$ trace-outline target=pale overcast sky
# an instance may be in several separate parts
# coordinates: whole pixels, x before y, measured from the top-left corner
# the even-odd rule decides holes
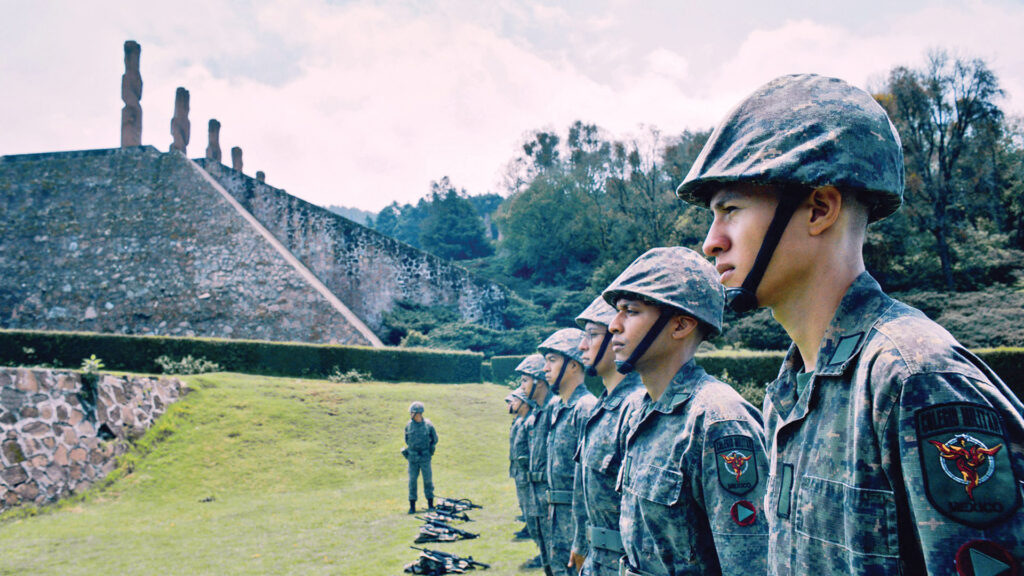
[[[414,202],[429,192],[430,182],[446,176],[473,195],[501,191],[501,174],[528,132],[537,129],[563,131],[574,120],[597,124],[616,137],[626,137],[652,125],[666,134],[712,127],[729,108],[754,88],[779,75],[805,71],[837,76],[862,87],[878,86],[894,65],[922,66],[928,49],[943,48],[987,61],[1008,93],[1003,108],[1019,116],[1024,110],[1024,4],[1020,0],[823,2],[819,0],[698,2],[686,0],[579,0],[551,2],[505,0],[379,1],[265,0],[155,2],[0,0],[0,155],[118,147],[120,140],[120,88],[125,40],[141,43],[143,142],[167,151],[176,86],[190,90],[191,158],[205,155],[208,119],[219,119],[225,164],[234,145],[244,149],[244,172],[266,171],[268,183],[319,205],[337,204],[376,211],[391,202]]]

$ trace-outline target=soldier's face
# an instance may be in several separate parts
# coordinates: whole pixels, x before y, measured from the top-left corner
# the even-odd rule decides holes
[[[720,276],[720,283],[729,288],[740,287],[752,267],[778,204],[778,197],[769,191],[747,187],[722,188],[712,196],[710,206],[715,217],[703,244],[703,254],[715,258],[715,266]],[[791,242],[792,232],[788,226],[757,290],[758,300],[764,305],[770,305],[764,296],[776,293],[779,284],[789,275],[785,272],[787,256],[793,253],[787,248]]]
[[[555,380],[558,376],[563,363],[565,359],[561,354],[551,353],[547,353],[544,357],[545,362],[544,367],[546,379],[549,382],[555,382]]]
[[[614,354],[615,360],[624,361],[628,359],[636,347],[659,317],[660,311],[658,307],[639,300],[623,299],[616,301],[617,314],[609,326],[612,337],[610,347]]]
[[[609,337],[607,329],[604,325],[591,322],[587,322],[584,329],[584,335],[578,348],[582,353],[584,364],[595,367],[599,373],[610,364],[614,367],[614,356],[610,353],[606,352],[600,360],[597,366],[594,365],[595,359],[603,343],[604,339]]]
[[[423,417],[422,413],[413,413],[412,416],[412,420],[417,422],[421,422],[423,421]]]

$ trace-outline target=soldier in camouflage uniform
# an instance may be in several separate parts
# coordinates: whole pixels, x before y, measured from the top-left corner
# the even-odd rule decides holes
[[[584,365],[579,347],[584,333],[575,327],[556,331],[539,346],[538,351],[545,357],[545,372],[558,401],[550,408],[550,425],[547,450],[548,502],[548,516],[551,526],[551,536],[548,542],[550,565],[553,573],[567,576],[576,524],[585,523],[585,517],[581,520],[576,516],[583,511],[573,507],[573,493],[576,465],[573,458],[577,450],[583,425],[589,416],[597,400],[584,384]]]
[[[620,529],[625,551],[620,571],[628,575],[732,574],[762,574],[766,571],[767,523],[762,511],[767,466],[761,414],[728,385],[707,374],[692,358],[700,342],[721,332],[724,297],[715,269],[700,255],[683,247],[653,248],[634,261],[602,294],[619,311],[610,324],[611,344],[621,372],[638,371],[646,392],[636,406],[622,413],[619,428],[624,457],[617,484],[622,495]]]
[[[430,420],[423,417],[424,407],[422,402],[416,401],[411,404],[409,409],[411,417],[405,428],[405,438],[406,446],[402,452],[408,462],[408,484],[409,514],[414,514],[417,497],[417,485],[418,477],[422,472],[424,493],[428,503],[428,509],[433,509],[434,488],[432,478],[431,459],[434,453],[439,438]]]
[[[517,501],[522,519],[525,523],[525,492],[528,488],[528,481],[525,468],[520,465],[516,458],[517,442],[523,447],[528,447],[527,440],[523,425],[531,409],[524,388],[518,388],[512,392],[505,398],[510,414],[514,415],[509,434],[509,475],[513,480],[516,487]],[[520,531],[515,533],[515,538],[533,538],[529,535],[528,527],[524,526]]]
[[[529,536],[541,547],[542,543],[538,525],[541,507],[534,501],[529,476],[529,461],[530,437],[533,427],[533,421],[531,417],[539,405],[530,397],[535,390],[534,384],[537,379],[544,380],[543,357],[537,353],[526,357],[514,370],[519,376],[520,388],[516,391],[522,393],[524,406],[519,409],[524,412],[512,445],[512,459],[515,472],[517,495],[526,523]],[[542,564],[542,556],[538,556],[524,564],[524,568],[540,568]]]
[[[766,305],[794,340],[777,379],[769,386],[764,408],[771,463],[766,512],[770,522],[769,574],[1019,574],[1024,551],[1024,511],[1021,506],[1024,483],[1024,406],[986,365],[922,313],[887,296],[865,269],[862,253],[868,223],[890,216],[902,203],[904,173],[901,140],[886,114],[870,95],[837,79],[796,74],[768,82],[736,107],[715,130],[677,193],[685,201],[711,207],[715,217],[704,244],[705,253],[713,257],[738,311]]]
[[[616,490],[616,481],[622,458],[618,443],[620,414],[628,405],[640,402],[644,392],[638,373],[621,374],[616,369],[614,353],[608,348],[612,337],[606,330],[618,311],[599,296],[575,320],[585,334],[580,346],[587,373],[601,377],[605,388],[598,400],[590,417],[584,425],[576,458],[577,463],[574,490],[574,505],[581,511],[576,518],[586,521],[576,525],[572,554],[572,565],[580,569],[581,576],[614,576],[618,574],[619,560],[624,551],[619,529],[621,496]]]
[[[526,517],[529,529],[540,550],[540,567],[544,568],[546,575],[551,573],[547,542],[550,537],[550,523],[547,519],[547,482],[546,477],[547,443],[550,416],[549,407],[559,399],[551,392],[546,380],[543,357],[539,353],[527,357],[516,369],[533,377],[528,397],[535,404],[524,424],[528,440],[528,453],[524,455],[521,451],[517,451],[517,458],[526,471],[529,482]]]

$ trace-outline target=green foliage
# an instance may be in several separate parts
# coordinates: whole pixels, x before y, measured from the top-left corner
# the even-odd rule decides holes
[[[403,346],[417,345],[450,350],[465,350],[482,353],[486,357],[519,353],[529,353],[535,350],[536,346],[552,331],[545,326],[533,326],[522,329],[496,330],[481,325],[463,322],[452,322],[435,328],[427,335],[412,333],[403,342]]]
[[[459,192],[451,184],[448,178],[444,177],[441,181],[432,183],[432,190],[427,207],[427,216],[422,223],[420,234],[420,245],[423,249],[443,258],[462,260],[481,257],[493,253],[493,248],[487,238],[482,219],[464,191]]]
[[[95,354],[91,354],[89,358],[84,359],[81,364],[82,371],[86,374],[92,375],[97,373],[105,367],[101,359],[97,358]]]
[[[350,369],[344,372],[336,365],[329,376],[328,374],[327,380],[333,383],[357,383],[368,382],[372,380],[372,376],[370,373],[361,371],[354,369]]]
[[[34,348],[40,358],[52,359],[53,366],[76,366],[86,350],[102,355],[109,369],[155,373],[161,369],[155,360],[163,355],[173,358],[189,355],[207,359],[220,365],[223,370],[266,375],[326,377],[336,365],[371,373],[376,380],[450,383],[479,382],[483,357],[478,353],[407,348],[379,348],[240,340],[138,336],[84,333],[0,330],[0,362],[15,365],[23,364],[25,360],[20,351],[26,347]]]
[[[438,326],[459,320],[459,315],[457,311],[445,306],[428,306],[404,300],[395,301],[392,309],[383,315],[383,343],[391,345],[398,345],[412,331],[425,335]]]
[[[1002,286],[993,286],[983,291],[967,293],[953,293],[930,291],[922,291],[895,295],[901,300],[919,309],[945,328],[965,346],[971,348],[1024,347],[1024,290],[1017,290]]]
[[[194,358],[190,355],[185,356],[179,360],[175,360],[168,356],[163,355],[153,360],[165,374],[178,374],[182,375],[208,373],[211,372],[218,372],[222,369],[217,363],[209,361],[205,358]]]
[[[717,345],[722,344],[749,350],[784,350],[789,347],[791,340],[783,328],[772,318],[770,310],[763,308],[751,313],[739,316],[727,309],[725,317],[724,331],[722,335],[715,339],[712,343]]]
[[[492,378],[492,382],[504,384],[509,384],[519,379],[514,369],[525,359],[528,354],[522,354],[520,355],[502,355],[494,356],[490,359]]]

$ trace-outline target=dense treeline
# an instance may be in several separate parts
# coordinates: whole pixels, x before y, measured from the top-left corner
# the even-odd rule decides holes
[[[403,304],[388,317],[387,342],[472,349],[495,355],[528,352],[547,331],[572,324],[574,316],[636,256],[657,245],[683,245],[699,250],[710,221],[709,213],[676,200],[674,193],[711,131],[666,135],[651,126],[629,139],[614,139],[598,126],[576,121],[563,134],[547,130],[531,132],[507,168],[504,195],[470,196],[443,177],[416,206],[391,204],[376,216],[376,229],[444,257],[460,260],[470,269],[510,287],[519,295],[510,312],[507,334],[459,323],[444,311]],[[903,137],[906,171],[905,205],[896,215],[871,226],[865,253],[867,266],[884,287],[938,319],[968,346],[1024,345],[1024,202],[1024,128],[1018,119],[1007,117],[998,105],[1004,95],[997,78],[983,60],[954,57],[935,50],[922,68],[896,67],[874,92]],[[789,344],[785,334],[763,311],[741,319],[731,318],[726,331],[713,345],[779,350]]]

